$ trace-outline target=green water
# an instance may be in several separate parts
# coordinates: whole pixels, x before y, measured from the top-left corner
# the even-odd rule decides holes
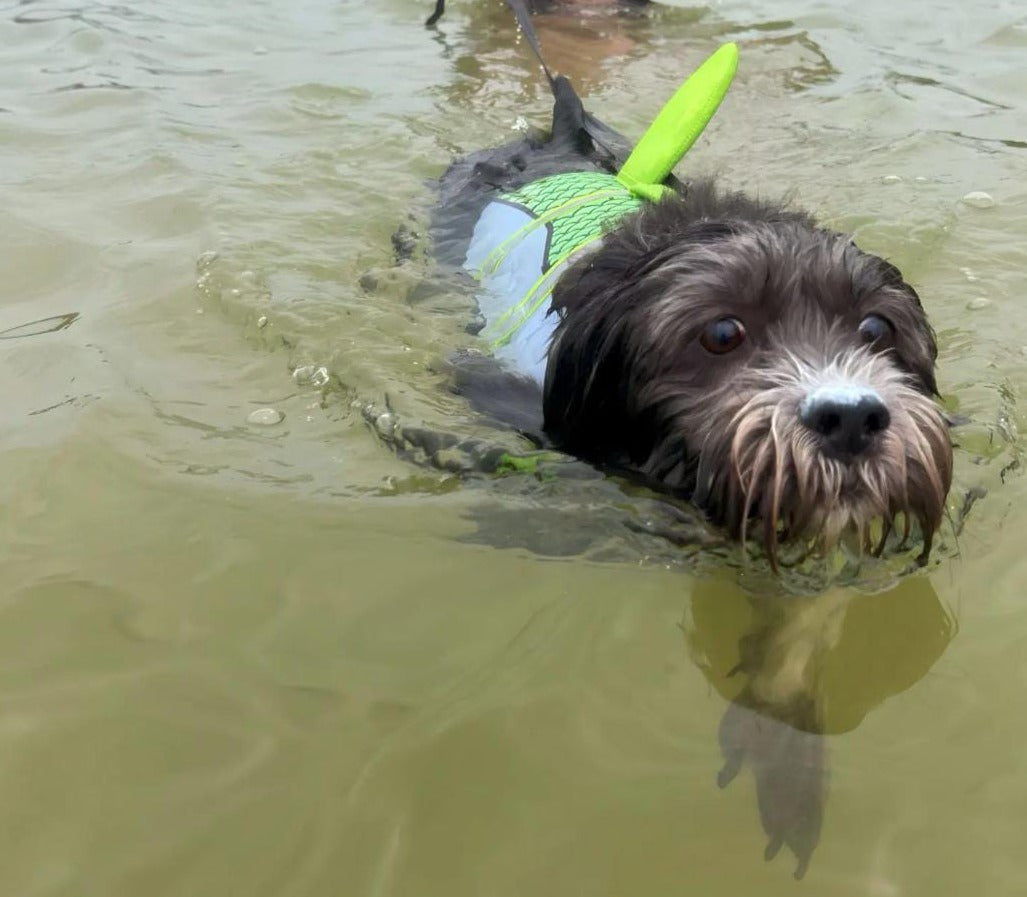
[[[225,4],[9,2],[0,6],[0,843],[0,895],[289,895],[778,895],[1022,895],[1027,889],[1022,835],[1027,827],[1027,550],[1027,491],[1019,464],[1027,367],[1027,110],[1027,17],[1021,4],[729,0],[626,20],[595,15],[541,24],[556,67],[573,73],[594,112],[634,136],[693,64],[725,38],[740,41],[743,62],[731,96],[685,167],[770,196],[788,193],[900,265],[920,291],[941,340],[940,381],[948,405],[970,419],[957,433],[957,493],[985,487],[956,544],[951,532],[930,571],[878,592],[838,590],[784,602],[749,598],[746,578],[711,549],[692,557],[645,533],[650,505],[611,484],[585,478],[468,480],[394,456],[363,420],[368,403],[406,422],[502,442],[442,388],[439,359],[465,344],[466,297],[416,289],[429,272],[421,259],[395,267],[390,235],[412,213],[417,228],[431,202],[426,184],[455,154],[512,138],[517,119],[545,122],[547,91],[498,3],[456,0],[437,34],[419,27],[431,4],[414,0]],[[720,720],[743,692],[782,715],[812,713],[824,739],[823,831],[802,885],[787,846],[768,864],[751,768],[718,789]],[[247,423],[263,407],[286,415],[275,427]],[[995,206],[975,209],[960,198],[986,190]]]

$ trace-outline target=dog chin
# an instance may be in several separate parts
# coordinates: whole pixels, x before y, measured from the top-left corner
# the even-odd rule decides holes
[[[886,519],[876,502],[868,496],[856,496],[844,499],[835,507],[827,511],[819,526],[807,536],[816,543],[821,553],[827,554],[843,543],[855,547],[857,551],[878,554],[884,549],[880,539],[886,538]]]
[[[895,520],[882,516],[872,502],[857,497],[843,501],[833,508],[815,513],[804,531],[789,531],[786,523],[779,521],[772,537],[768,531],[769,521],[757,518],[750,519],[743,531],[735,533],[747,555],[753,551],[755,541],[759,546],[759,553],[777,574],[783,569],[803,566],[810,561],[831,563],[838,558],[881,558],[889,541],[893,549],[903,550],[910,535],[901,515],[898,523],[901,539],[892,539],[896,529]]]
[[[932,400],[906,386],[903,375],[887,361],[858,351],[815,371],[791,357],[777,369],[754,371],[735,379],[735,408],[725,426],[713,426],[701,452],[699,483],[708,509],[745,543],[750,537],[760,538],[773,567],[778,565],[778,549],[785,545],[825,554],[842,542],[879,555],[899,521],[907,538],[915,521],[924,535],[924,559],[943,513],[951,472],[946,423]],[[834,445],[801,420],[804,402],[823,391],[825,371],[832,395],[853,393],[881,398],[891,423],[854,454]],[[727,473],[721,458],[728,456]]]
[[[915,534],[922,547],[916,562],[922,566],[928,559],[936,531],[944,515],[944,501],[951,480],[944,454],[935,468],[935,457],[925,458],[919,444],[908,455],[882,451],[856,462],[837,460],[820,453],[811,464],[793,457],[781,464],[779,457],[769,460],[755,477],[734,472],[724,487],[701,502],[710,516],[745,546],[756,541],[773,569],[813,556],[825,558],[841,547],[856,555],[880,557],[888,545],[900,552],[910,546],[910,537]],[[943,434],[940,426],[933,436],[940,445]]]

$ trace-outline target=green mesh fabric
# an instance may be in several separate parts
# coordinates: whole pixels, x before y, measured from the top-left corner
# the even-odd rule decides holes
[[[597,172],[576,172],[551,176],[534,182],[501,197],[503,201],[520,206],[534,216],[545,219],[550,235],[548,256],[543,269],[548,269],[576,248],[600,236],[607,225],[615,223],[641,206],[642,200],[617,181],[613,175]]]

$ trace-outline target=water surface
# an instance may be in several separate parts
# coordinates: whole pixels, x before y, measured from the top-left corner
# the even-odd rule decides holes
[[[663,894],[1018,895],[1026,890],[1027,767],[1025,486],[1020,467],[1021,395],[1027,382],[1027,110],[1027,19],[1019,2],[919,4],[744,0],[540,23],[556,68],[572,73],[596,114],[635,137],[686,72],[723,39],[739,40],[743,61],[734,91],[682,173],[719,171],[730,184],[799,201],[899,264],[919,290],[939,335],[945,403],[970,421],[958,430],[956,508],[967,489],[989,490],[926,574],[780,601],[751,599],[755,584],[714,550],[676,549],[650,532],[663,519],[648,499],[586,476],[467,478],[395,455],[364,421],[368,404],[407,424],[503,443],[444,390],[439,360],[466,343],[466,295],[422,287],[431,267],[420,256],[397,266],[391,236],[401,222],[422,228],[434,178],[454,155],[515,137],[520,121],[545,124],[547,89],[499,3],[456,0],[436,33],[423,30],[428,2],[56,3],[25,1],[0,7],[0,396],[0,893],[26,895],[590,895]],[[822,800],[823,828],[802,886],[787,846],[768,864],[751,764],[721,790],[719,727],[746,727],[745,705],[813,726],[824,738],[788,740],[787,789],[770,808],[798,814]],[[270,406],[286,416],[276,427],[247,423],[251,412]],[[960,198],[986,190],[995,206],[975,209]]]

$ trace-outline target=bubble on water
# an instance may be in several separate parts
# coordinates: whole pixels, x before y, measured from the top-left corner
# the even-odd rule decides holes
[[[974,282],[978,280],[978,278],[971,268],[967,267],[960,267],[959,270],[963,274],[967,281]]]
[[[266,55],[268,52],[268,48],[261,45],[259,45],[254,47],[253,51],[255,55]]]
[[[330,378],[328,370],[325,366],[318,366],[311,364],[296,367],[292,374],[294,381],[298,384],[303,385],[308,384],[319,387],[326,385]]]
[[[219,258],[219,253],[213,250],[209,250],[199,254],[201,255],[197,258],[196,267],[197,271],[202,271],[208,267]]]
[[[258,409],[250,413],[247,417],[247,422],[251,424],[263,426],[272,426],[281,422],[285,417],[284,413],[274,408],[268,407]]]
[[[387,411],[377,416],[374,421],[375,430],[384,438],[390,438],[394,435],[397,423],[395,416]]]
[[[232,288],[228,293],[233,297],[237,297],[241,296],[241,291],[237,288]]]
[[[267,325],[268,321],[268,317],[266,315],[262,315],[256,320],[256,325],[259,329],[263,329]]]
[[[929,180],[928,179],[927,177],[920,175],[922,176],[917,176],[914,178],[915,182],[920,183],[925,183]]]
[[[900,183],[902,180],[901,176],[892,174],[884,176],[881,180],[882,184],[889,185]]]
[[[515,120],[511,127],[511,130],[522,132],[526,132],[529,128],[529,124],[523,116],[518,116]]]
[[[979,296],[971,299],[967,302],[966,306],[968,310],[981,310],[991,305],[992,301],[988,298],[983,296]]]
[[[995,206],[996,202],[991,195],[983,191],[971,191],[964,195],[961,200],[964,204],[973,208],[982,209],[987,209]]]

